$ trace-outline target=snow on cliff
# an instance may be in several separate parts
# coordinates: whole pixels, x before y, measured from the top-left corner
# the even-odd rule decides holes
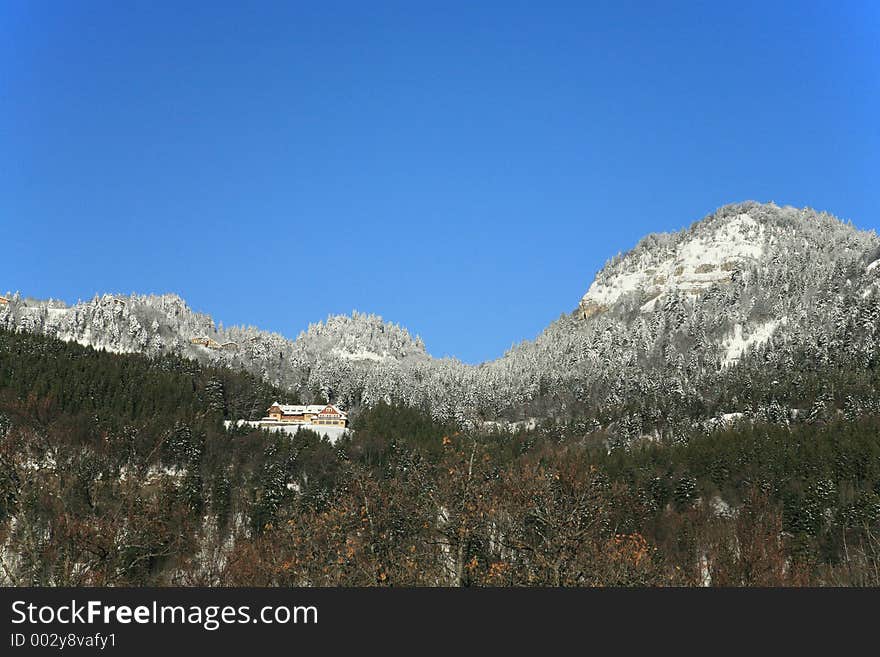
[[[746,260],[756,261],[764,253],[765,229],[745,211],[712,227],[709,231],[696,230],[687,232],[685,238],[672,245],[658,244],[659,248],[633,252],[607,271],[601,272],[582,299],[580,304],[586,316],[607,308],[629,293],[642,291],[648,299],[642,307],[643,310],[653,310],[656,300],[671,291],[691,293],[701,292],[714,283],[729,281],[733,272]]]

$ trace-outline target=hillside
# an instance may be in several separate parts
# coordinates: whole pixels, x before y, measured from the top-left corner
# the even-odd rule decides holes
[[[880,413],[844,407],[784,427],[774,418],[684,430],[676,439],[607,450],[608,432],[546,426],[509,433],[463,431],[415,409],[379,403],[357,415],[353,433],[333,445],[305,429],[290,437],[247,428],[224,430],[222,419],[278,392],[250,375],[171,356],[112,354],[46,337],[0,330],[0,585],[85,586],[191,585],[330,586],[837,585],[878,585],[880,498]],[[849,385],[845,371],[824,378],[829,386]]]

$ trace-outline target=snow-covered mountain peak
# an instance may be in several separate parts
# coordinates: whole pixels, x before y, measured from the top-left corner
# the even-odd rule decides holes
[[[766,248],[765,226],[745,210],[723,215],[720,221],[706,222],[675,234],[658,234],[647,236],[635,249],[619,260],[613,261],[599,274],[579,304],[585,317],[607,309],[629,293],[638,292],[643,294],[643,310],[651,310],[659,298],[672,292],[699,294],[714,284],[722,284],[730,280],[734,272],[740,269],[745,261],[757,261],[764,255]]]
[[[687,228],[674,233],[655,233],[643,238],[634,249],[611,260],[599,273],[580,302],[581,316],[587,318],[604,311],[626,298],[636,301],[643,312],[653,311],[657,303],[672,294],[699,295],[715,285],[725,285],[740,271],[762,267],[774,268],[785,260],[827,251],[829,243],[840,240],[856,254],[871,236],[855,229],[828,214],[769,203],[747,202],[725,206]],[[843,253],[827,254],[836,259]]]
[[[351,361],[372,361],[379,362],[391,359],[399,359],[411,356],[427,356],[423,343],[419,338],[413,338],[406,329],[398,325],[385,322],[379,315],[354,312],[350,315],[337,315],[328,317],[325,321],[312,324],[296,340],[307,349],[323,353],[330,353],[337,357]]]

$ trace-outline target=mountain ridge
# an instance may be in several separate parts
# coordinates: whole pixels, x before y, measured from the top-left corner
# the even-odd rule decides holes
[[[535,338],[513,346],[500,358],[471,366],[452,358],[433,358],[405,328],[365,313],[331,317],[311,325],[294,339],[249,327],[219,328],[208,314],[194,312],[179,295],[97,296],[90,301],[66,308],[54,303],[14,299],[0,310],[0,327],[44,333],[105,349],[156,354],[170,352],[251,371],[274,385],[321,400],[331,399],[350,407],[394,400],[412,406],[428,407],[436,417],[473,423],[501,417],[569,417],[576,412],[596,415],[602,408],[625,406],[630,395],[642,395],[656,386],[704,403],[707,387],[723,369],[739,363],[765,346],[778,351],[773,358],[790,358],[793,349],[828,358],[826,345],[816,344],[816,338],[833,343],[852,321],[873,345],[873,323],[868,329],[863,316],[877,316],[876,268],[869,267],[880,252],[880,241],[874,231],[860,231],[824,212],[750,202],[727,205],[676,232],[647,234],[630,250],[609,260],[596,276],[574,312],[564,313]],[[827,313],[835,315],[833,326],[828,326]]]

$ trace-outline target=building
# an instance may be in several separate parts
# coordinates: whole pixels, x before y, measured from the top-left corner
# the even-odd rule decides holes
[[[200,345],[212,349],[221,349],[221,344],[211,338],[205,336],[203,337],[197,337],[191,338],[190,343]]]
[[[10,301],[10,299],[4,296],[0,296],[0,305],[8,305]]]
[[[347,427],[347,414],[333,404],[321,405],[286,405],[275,402],[267,410],[267,416],[264,421],[280,423],[314,425],[340,427]]]

